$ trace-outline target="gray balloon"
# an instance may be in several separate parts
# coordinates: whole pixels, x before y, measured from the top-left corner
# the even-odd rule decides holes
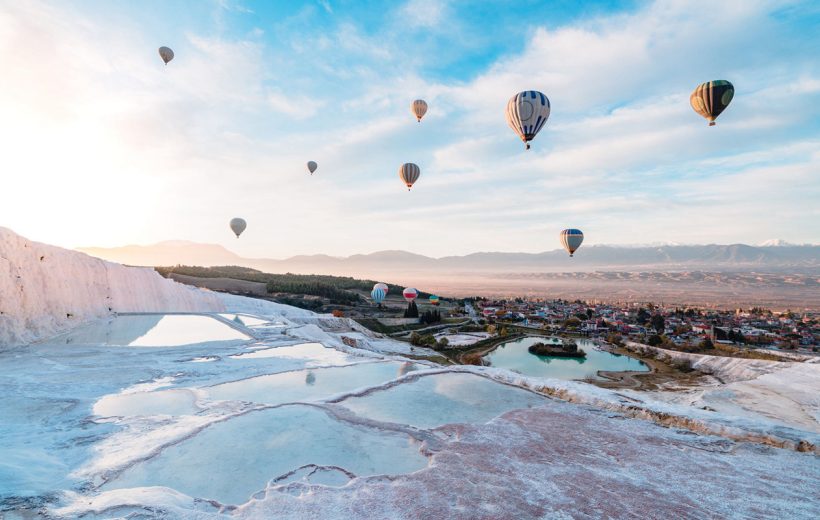
[[[318,167],[317,163],[313,161],[308,161],[307,166],[310,173],[313,174],[316,170]]]
[[[231,230],[235,233],[238,239],[241,234],[246,228],[247,224],[245,220],[241,218],[233,218],[230,222],[230,226]]]
[[[174,58],[174,53],[169,47],[163,46],[159,48],[159,54],[166,65]]]

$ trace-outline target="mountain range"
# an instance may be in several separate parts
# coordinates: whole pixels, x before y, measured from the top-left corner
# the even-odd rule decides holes
[[[562,249],[538,253],[492,252],[479,252],[466,255],[435,258],[399,250],[392,250],[341,257],[322,255],[299,255],[284,259],[244,258],[219,245],[177,241],[168,241],[146,246],[133,245],[110,248],[85,247],[78,250],[93,256],[130,265],[156,266],[161,265],[239,265],[264,271],[359,276],[371,278],[387,273],[432,273],[441,274],[553,272],[702,270],[711,271],[788,271],[811,272],[820,268],[820,245],[791,245],[777,241],[776,245],[754,246],[741,244],[717,245],[610,246],[604,245],[582,247],[572,259]]]

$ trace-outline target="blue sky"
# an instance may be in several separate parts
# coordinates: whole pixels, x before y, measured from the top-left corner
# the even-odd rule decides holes
[[[180,239],[223,244],[246,256],[280,257],[305,253],[347,254],[402,248],[435,256],[483,251],[540,251],[558,248],[558,232],[567,226],[584,229],[587,244],[679,243],[756,243],[776,237],[799,243],[820,241],[820,21],[817,2],[744,1],[712,2],[443,2],[255,2],[224,0],[216,2],[21,2],[0,4],[0,57],[7,73],[0,85],[0,137],[7,147],[0,160],[5,189],[0,194],[0,223],[34,239],[66,246],[109,246]],[[504,105],[515,92],[530,89],[542,90],[552,102],[551,118],[528,153],[504,121]],[[700,81],[726,78],[736,85],[736,98],[712,129],[688,107],[688,94]],[[411,193],[403,189],[396,172],[403,162],[417,162],[423,174]],[[234,216],[246,217],[250,226],[239,242],[231,236],[226,223]],[[421,96],[431,108],[421,125],[410,115],[409,103]],[[177,57],[165,68],[155,50],[160,44],[174,48]],[[308,159],[320,163],[313,178],[304,169]]]

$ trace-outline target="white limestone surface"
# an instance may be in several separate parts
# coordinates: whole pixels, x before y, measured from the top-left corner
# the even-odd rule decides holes
[[[162,277],[152,269],[129,267],[91,257],[86,254],[31,241],[6,228],[0,227],[0,347],[32,342],[72,328],[80,324],[116,313],[133,312],[217,312],[225,309],[222,300],[213,293],[177,283]]]

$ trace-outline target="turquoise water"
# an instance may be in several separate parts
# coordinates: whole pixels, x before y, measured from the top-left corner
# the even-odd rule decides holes
[[[446,373],[421,377],[417,380],[374,392],[364,396],[347,398],[340,403],[359,415],[381,421],[405,424],[424,429],[435,428],[445,424],[464,423],[484,423],[510,410],[536,407],[544,404],[545,400],[542,396],[517,388],[497,383],[478,375],[459,373]]]
[[[586,352],[586,358],[563,358],[551,356],[538,356],[528,352],[528,347],[538,342],[548,341],[548,338],[538,337],[527,337],[521,339],[508,342],[501,345],[485,357],[495,367],[504,368],[529,376],[571,380],[590,378],[600,379],[597,375],[598,370],[611,371],[649,371],[649,367],[639,360],[630,357],[597,350],[593,342],[581,339],[577,339],[578,346]]]
[[[264,375],[218,385],[205,389],[209,398],[217,400],[228,400],[243,401],[276,405],[280,403],[313,401],[360,388],[377,385],[394,379],[417,369],[413,363],[387,362],[363,363],[341,367],[319,368]]]
[[[357,476],[410,473],[427,466],[428,461],[419,451],[419,444],[406,435],[360,427],[335,420],[319,409],[297,405],[251,412],[210,426],[191,438],[166,448],[159,455],[130,467],[103,488],[116,489],[149,486],[166,486],[194,497],[214,499],[226,504],[242,504],[256,492],[264,489],[270,480],[308,464],[341,467]]]

